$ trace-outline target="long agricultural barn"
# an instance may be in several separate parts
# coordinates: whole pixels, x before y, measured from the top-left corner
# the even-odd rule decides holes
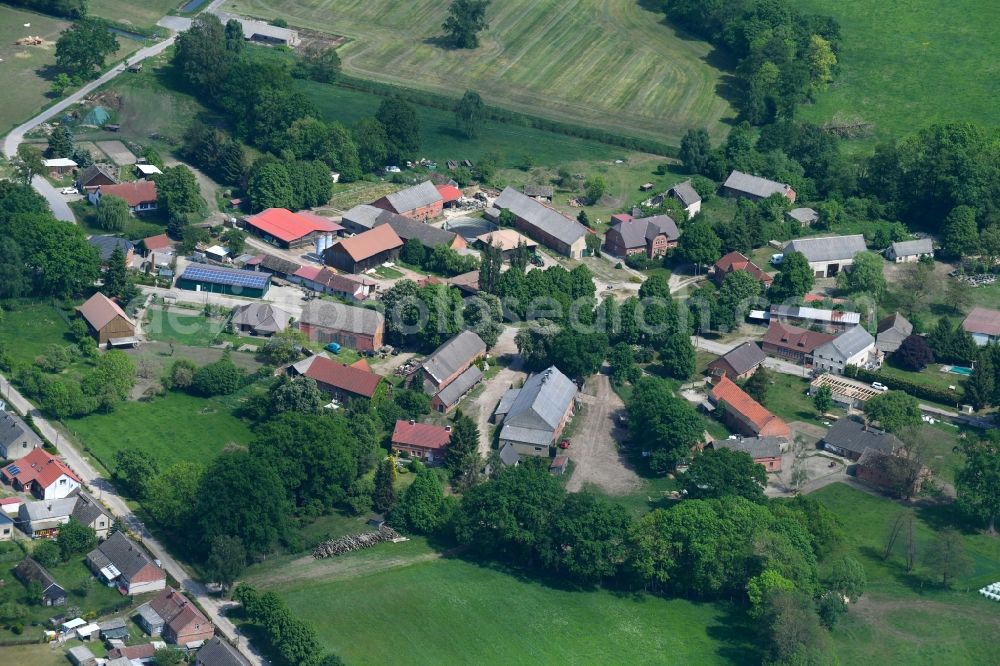
[[[332,221],[309,212],[295,213],[283,208],[269,208],[257,214],[244,218],[244,222],[248,230],[270,243],[283,248],[298,248],[315,244],[317,255],[334,243],[332,239],[344,230],[342,226]]]
[[[263,297],[267,292],[271,283],[271,275],[267,273],[202,265],[189,265],[177,281],[177,287],[181,289],[236,295],[255,298]]]

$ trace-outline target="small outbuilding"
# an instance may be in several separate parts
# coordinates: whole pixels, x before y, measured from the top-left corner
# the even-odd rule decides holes
[[[77,311],[87,324],[91,334],[99,345],[105,345],[112,339],[135,338],[135,323],[121,308],[116,302],[110,299],[101,292],[97,292],[83,304],[77,308]]]
[[[267,273],[196,264],[189,264],[177,281],[177,287],[181,289],[242,296],[252,298],[262,298],[269,290],[271,283],[271,276]]]

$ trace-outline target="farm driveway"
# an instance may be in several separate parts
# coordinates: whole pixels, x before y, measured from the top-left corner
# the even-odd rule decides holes
[[[608,376],[602,372],[589,380],[579,398],[587,407],[581,416],[583,423],[575,425],[569,456],[576,466],[567,486],[567,490],[574,492],[581,490],[586,483],[596,485],[608,494],[617,495],[627,494],[640,484],[640,480],[618,451],[617,445],[624,433],[618,428],[617,417],[625,408],[620,397],[612,390]]]
[[[489,429],[489,420],[501,397],[515,383],[525,379],[526,373],[521,370],[521,359],[518,354],[514,339],[518,329],[512,326],[506,326],[494,347],[490,352],[494,360],[500,360],[507,365],[494,377],[486,381],[484,390],[470,404],[469,415],[476,419],[480,434],[480,454],[485,458],[490,453],[491,441]],[[473,415],[473,408],[478,411]]]

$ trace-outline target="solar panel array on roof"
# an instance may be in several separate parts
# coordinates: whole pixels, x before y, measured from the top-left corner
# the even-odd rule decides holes
[[[218,268],[204,265],[189,265],[180,278],[189,280],[209,282],[217,284],[263,289],[268,283],[269,275],[254,271]]]

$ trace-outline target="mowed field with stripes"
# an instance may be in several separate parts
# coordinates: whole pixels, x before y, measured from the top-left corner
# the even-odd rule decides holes
[[[223,9],[266,19],[283,18],[293,27],[307,28],[349,38],[339,50],[346,72],[359,77],[459,96],[467,89],[477,90],[489,103],[522,112],[676,144],[687,128],[706,127],[716,139],[725,134],[724,120],[733,117],[733,109],[719,93],[726,85],[723,72],[711,65],[712,47],[663,23],[663,14],[643,9],[637,0],[506,0],[492,3],[488,11],[490,29],[482,35],[481,46],[473,51],[452,51],[437,44],[449,2],[432,0],[227,0]]]

